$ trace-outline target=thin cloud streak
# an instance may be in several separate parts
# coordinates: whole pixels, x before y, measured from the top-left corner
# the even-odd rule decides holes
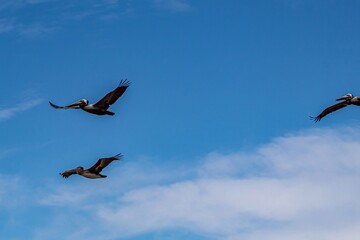
[[[63,210],[61,214],[70,213],[75,210],[88,217],[87,226],[92,225],[98,229],[96,234],[89,227],[83,234],[93,235],[93,239],[99,239],[102,234],[107,240],[172,229],[185,229],[204,236],[209,236],[219,239],[237,239],[252,240],[256,239],[273,240],[291,239],[296,240],[311,239],[323,239],[336,240],[345,239],[339,233],[345,234],[347,240],[357,240],[360,227],[360,206],[358,202],[360,191],[357,184],[360,180],[360,146],[359,129],[342,129],[341,131],[319,130],[310,130],[306,132],[274,139],[270,143],[250,152],[239,152],[231,154],[211,153],[202,160],[191,176],[184,178],[175,177],[168,183],[152,182],[151,177],[159,171],[150,171],[147,185],[126,189],[120,184],[124,176],[106,179],[110,182],[95,183],[100,191],[87,191],[84,199],[78,195],[80,189],[87,189],[91,186],[88,182],[50,194],[41,200],[41,204],[56,206]],[[38,229],[37,233],[47,237],[47,233],[55,234],[57,226],[50,225],[43,231]],[[168,174],[170,175],[177,170],[169,167]],[[84,226],[79,219],[77,227],[84,229]],[[75,193],[75,202],[68,197]],[[64,226],[61,231],[64,231],[71,226]]]
[[[43,34],[51,32],[57,29],[59,27],[56,27],[47,23],[36,22],[31,24],[20,24],[16,23],[15,18],[10,18],[12,19],[0,19],[0,34],[3,33],[8,33],[12,32],[16,33],[21,36],[29,38],[37,37]]]
[[[127,15],[132,12],[132,8],[129,7],[130,1],[125,2],[116,0],[93,0],[86,4],[74,3],[67,3],[65,8],[57,8],[59,1],[55,0],[17,0],[13,1],[5,0],[0,0],[0,13],[7,13],[8,9],[11,13],[6,17],[7,14],[1,14],[4,16],[0,20],[0,34],[13,33],[25,38],[34,38],[62,28],[67,21],[81,21],[88,18],[95,18],[102,21],[116,20],[121,16]],[[184,12],[191,11],[192,8],[186,0],[153,0],[152,4],[158,9],[174,12]],[[27,11],[27,9],[31,9],[30,6],[37,6],[38,10],[40,14],[34,15],[32,20],[27,19],[26,22],[12,13],[12,12],[23,11]],[[53,11],[53,15],[43,18],[41,13],[45,13],[45,9],[50,9]],[[46,8],[41,4],[48,4],[52,8]]]
[[[57,27],[48,25],[45,25],[42,23],[37,22],[39,23],[34,23],[28,26],[18,26],[17,29],[18,34],[25,37],[31,38],[39,36],[43,34],[51,32],[57,29]]]
[[[8,120],[9,119],[16,115],[18,113],[20,113],[28,110],[39,105],[42,101],[43,103],[43,99],[36,99],[23,103],[19,104],[14,107],[2,109],[0,109],[0,121]]]
[[[67,21],[80,21],[91,17],[100,20],[113,20],[127,12],[127,10],[120,10],[125,3],[120,4],[118,0],[92,0],[85,4],[78,2],[73,3],[71,2],[61,5],[61,1],[55,0],[17,0],[13,1],[5,0],[0,0],[0,13],[3,13],[0,19],[0,34],[11,33],[15,33],[21,37],[30,38],[37,37],[62,28]],[[39,14],[35,15],[31,15],[32,19],[24,21],[21,17],[13,13],[19,11],[30,11],[31,6],[37,6]],[[46,4],[50,6],[50,7],[41,6]],[[50,11],[52,14],[48,15]]]
[[[11,19],[0,19],[0,33],[3,33],[12,31],[15,27],[14,21],[13,18]]]
[[[48,2],[58,1],[56,0],[0,0],[0,10],[8,9],[12,9],[21,8],[26,6],[31,5]]]

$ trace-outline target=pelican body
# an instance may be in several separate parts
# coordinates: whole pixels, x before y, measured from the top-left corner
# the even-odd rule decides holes
[[[77,174],[86,178],[93,179],[101,178],[105,178],[108,176],[100,174],[101,171],[113,161],[122,159],[123,155],[121,154],[114,155],[116,156],[105,158],[100,158],[92,167],[88,169],[84,169],[84,168],[80,166],[74,169],[68,170],[60,174],[63,178],[67,178],[73,174]]]
[[[110,111],[108,111],[108,108],[118,100],[126,90],[127,88],[130,84],[130,82],[125,79],[126,80],[121,80],[120,83],[116,89],[112,91],[107,94],[100,100],[97,103],[93,104],[89,104],[89,101],[86,99],[82,99],[72,104],[65,106],[60,106],[56,105],[51,102],[48,103],[54,108],[57,109],[81,109],[89,113],[99,115],[115,115],[115,113]]]
[[[349,93],[335,100],[338,101],[342,101],[329,107],[323,110],[318,116],[314,117],[309,117],[316,122],[319,122],[322,118],[331,113],[347,106],[352,105],[360,106],[360,97],[358,96],[354,96],[350,93]]]

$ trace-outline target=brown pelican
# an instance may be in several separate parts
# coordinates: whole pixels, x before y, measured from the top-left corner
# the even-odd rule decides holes
[[[114,156],[107,158],[100,158],[91,168],[84,170],[84,168],[80,166],[74,169],[69,170],[59,174],[66,178],[74,174],[77,174],[87,178],[93,179],[100,178],[104,178],[108,177],[99,173],[114,160],[120,160],[123,156],[122,154],[118,154]]]
[[[127,88],[130,84],[130,82],[125,79],[126,80],[121,80],[120,83],[116,89],[112,91],[107,94],[100,100],[97,103],[93,104],[89,104],[89,101],[85,99],[82,99],[77,102],[74,103],[66,106],[58,106],[49,101],[49,103],[51,106],[57,109],[79,109],[79,108],[87,112],[98,115],[114,115],[115,113],[108,111],[109,106],[115,103],[118,99],[126,90]]]
[[[349,93],[335,100],[338,101],[342,101],[329,107],[322,111],[318,116],[314,117],[309,117],[316,122],[320,121],[321,119],[330,113],[331,113],[345,107],[349,105],[353,105],[360,106],[360,97],[357,96],[353,96],[353,95]]]

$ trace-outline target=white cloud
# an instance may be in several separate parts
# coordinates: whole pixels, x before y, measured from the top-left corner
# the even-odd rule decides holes
[[[36,99],[23,103],[19,104],[14,107],[0,109],[0,121],[2,120],[6,120],[12,117],[16,114],[30,109],[40,104],[43,100],[41,99]]]
[[[86,227],[82,237],[92,235],[94,239],[100,239],[100,235],[107,239],[111,239],[173,229],[185,229],[201,235],[214,237],[218,239],[267,240],[317,240],[321,239],[334,240],[357,240],[360,233],[360,191],[358,185],[360,181],[360,129],[343,129],[340,131],[318,130],[277,138],[270,143],[251,152],[239,152],[230,154],[212,153],[206,156],[196,169],[197,173],[187,179],[177,176],[169,177],[178,170],[171,168],[167,169],[139,171],[140,180],[147,183],[139,186],[131,184],[131,178],[137,179],[136,171],[126,175],[125,171],[118,177],[109,178],[102,182],[93,182],[85,181],[73,188],[58,190],[43,199],[42,204],[59,206],[63,210],[62,214],[75,211],[82,217],[87,216]],[[163,176],[167,179],[164,183],[153,178],[165,170],[169,171]],[[58,226],[50,225],[41,234],[46,237],[46,230],[54,234]],[[85,229],[79,219],[77,227]],[[96,226],[96,233],[88,227]],[[74,199],[69,198],[72,191],[75,195]],[[79,197],[79,193],[84,194],[85,198]],[[133,188],[126,188],[127,183]],[[61,231],[66,231],[64,226]]]

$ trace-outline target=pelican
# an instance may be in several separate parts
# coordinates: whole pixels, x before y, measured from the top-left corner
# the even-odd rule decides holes
[[[107,94],[100,100],[97,103],[93,104],[89,104],[89,101],[86,99],[82,99],[77,102],[74,103],[66,106],[58,106],[49,101],[49,103],[53,108],[58,109],[79,109],[79,108],[87,112],[98,115],[113,115],[116,113],[108,111],[108,108],[118,100],[126,90],[127,88],[130,84],[130,82],[125,79],[126,80],[121,80],[117,88]]]
[[[356,96],[354,96],[350,93],[349,93],[335,100],[338,101],[342,101],[329,107],[323,110],[318,116],[314,117],[309,117],[316,122],[319,122],[322,118],[331,113],[345,107],[349,105],[353,105],[360,106],[360,97]]]
[[[106,178],[107,176],[100,174],[101,171],[113,161],[122,159],[123,155],[121,153],[112,157],[104,158],[100,158],[91,168],[87,169],[84,170],[84,168],[80,166],[74,169],[68,170],[60,174],[63,178],[67,178],[73,174],[77,174],[87,178],[93,179],[100,178]]]

